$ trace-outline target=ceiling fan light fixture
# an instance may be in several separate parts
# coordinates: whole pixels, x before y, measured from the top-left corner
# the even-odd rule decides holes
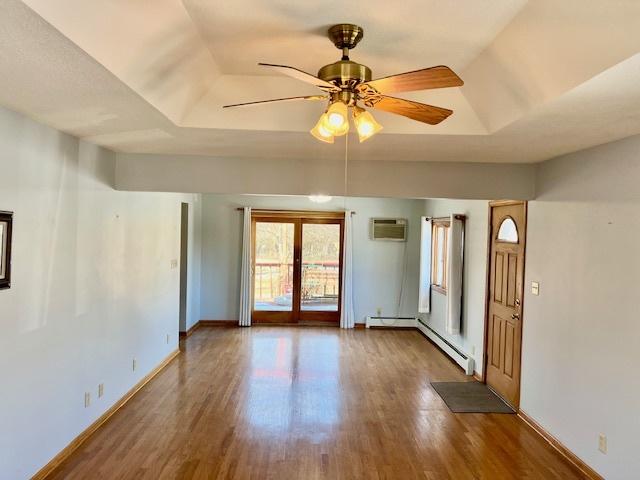
[[[333,136],[342,136],[348,133],[350,126],[348,121],[347,121],[339,128],[334,128],[328,127],[326,123],[324,124],[325,128],[329,129]]]
[[[328,143],[334,143],[334,135],[331,130],[326,127],[327,120],[326,119],[327,114],[323,114],[318,121],[314,127],[310,132],[315,138],[321,141]]]
[[[364,109],[356,106],[353,106],[353,116],[360,143],[361,143],[378,133],[383,127],[375,119],[371,113]]]
[[[322,194],[314,194],[308,196],[309,200],[314,203],[326,203],[331,201],[333,197],[328,195]]]
[[[344,130],[345,123],[347,126],[347,132],[348,130],[348,109],[346,104],[341,101],[334,101],[329,107],[326,113],[327,126],[333,131],[335,135],[340,131]]]

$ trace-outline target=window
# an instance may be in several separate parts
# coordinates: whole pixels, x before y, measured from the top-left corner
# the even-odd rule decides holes
[[[442,220],[434,219],[432,223],[432,239],[431,272],[432,288],[441,293],[446,294],[447,276],[447,256],[450,222],[447,220]]]
[[[501,223],[498,231],[497,240],[501,242],[510,243],[518,243],[518,235],[517,228],[515,223],[511,217],[506,217]]]

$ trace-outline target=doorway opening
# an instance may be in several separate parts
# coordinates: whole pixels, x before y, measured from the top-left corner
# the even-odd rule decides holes
[[[485,340],[484,379],[487,385],[518,411],[520,396],[522,325],[526,237],[527,203],[520,201],[497,201],[490,203],[489,212],[488,268],[487,273],[487,297],[485,317]]]
[[[253,292],[252,323],[317,324],[339,325],[341,306],[341,284],[344,232],[344,212],[335,212],[253,211],[252,216],[252,284]]]
[[[187,294],[188,272],[188,244],[189,240],[188,236],[189,228],[189,203],[181,203],[180,238],[180,274],[179,297],[179,332],[187,332]]]

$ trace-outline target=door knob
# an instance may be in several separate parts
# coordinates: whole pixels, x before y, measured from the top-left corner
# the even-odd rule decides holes
[[[515,320],[520,318],[520,315],[517,313],[513,313],[511,316],[511,318]]]

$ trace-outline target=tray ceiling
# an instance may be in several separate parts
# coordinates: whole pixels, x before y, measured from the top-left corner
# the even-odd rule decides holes
[[[323,106],[284,104],[229,111],[220,109],[222,104],[313,93],[313,88],[290,79],[265,74],[256,65],[258,61],[285,63],[315,73],[320,66],[337,60],[340,54],[323,34],[330,24],[347,21],[363,25],[366,37],[352,53],[354,59],[371,67],[375,77],[440,64],[450,65],[465,81],[465,87],[408,94],[403,97],[455,109],[452,117],[435,128],[386,113],[375,114],[385,128],[379,136],[350,150],[356,158],[375,160],[533,162],[640,132],[640,95],[637,91],[640,3],[630,0],[594,2],[538,0],[461,1],[345,2],[326,1],[321,4],[280,0],[220,2],[200,0],[159,0],[152,2],[57,0],[5,0],[0,7],[1,70],[0,103],[50,125],[117,151],[238,157],[338,158],[343,148],[339,145],[319,145],[307,134]]]

